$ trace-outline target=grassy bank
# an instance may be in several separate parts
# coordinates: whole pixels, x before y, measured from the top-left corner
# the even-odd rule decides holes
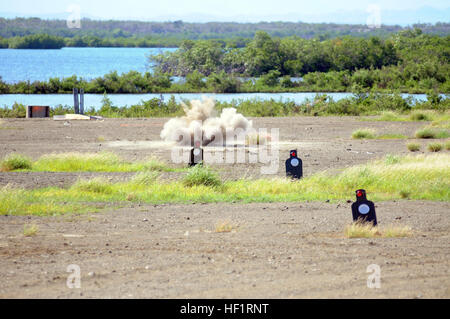
[[[450,118],[450,100],[430,92],[425,101],[418,101],[411,98],[403,98],[399,93],[387,94],[373,92],[356,94],[336,101],[330,96],[325,94],[317,94],[313,99],[307,99],[301,103],[271,99],[267,100],[258,99],[234,100],[230,102],[216,102],[216,109],[220,112],[223,108],[235,107],[245,116],[260,117],[295,116],[310,115],[314,116],[333,115],[346,116],[377,115],[377,117],[365,117],[361,120],[376,121],[433,121],[433,125],[437,126],[448,125]],[[180,116],[184,114],[182,103],[178,103],[173,96],[165,102],[157,98],[145,101],[135,105],[122,107],[114,105],[105,93],[102,103],[98,108],[90,107],[86,108],[86,114],[115,118],[166,117]],[[12,107],[0,106],[0,118],[23,118],[27,115],[25,105],[15,103]],[[50,116],[70,113],[74,113],[73,107],[60,105],[50,108]],[[190,101],[185,100],[185,104],[189,105]]]
[[[49,215],[90,211],[95,211],[107,205],[126,205],[130,202],[141,203],[237,202],[288,202],[312,200],[317,201],[341,201],[353,199],[354,189],[365,188],[370,195],[370,199],[375,201],[401,199],[450,201],[450,154],[444,153],[401,157],[389,155],[382,159],[365,164],[347,168],[337,174],[322,172],[298,181],[292,181],[285,178],[227,181],[221,181],[217,174],[209,169],[196,167],[179,181],[165,182],[159,179],[155,172],[140,172],[131,181],[112,183],[103,179],[81,180],[68,189],[52,187],[43,189],[21,190],[5,187],[0,190],[0,214],[21,215]]]

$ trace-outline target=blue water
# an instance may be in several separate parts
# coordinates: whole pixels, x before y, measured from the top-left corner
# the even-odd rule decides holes
[[[175,97],[176,101],[199,99],[203,97],[213,97],[216,101],[229,102],[235,101],[238,105],[239,101],[257,98],[261,100],[268,100],[273,99],[277,101],[293,101],[298,104],[303,102],[307,99],[311,100],[315,97],[317,93],[309,92],[303,92],[299,93],[246,93],[224,94],[189,93],[173,94],[162,94],[164,101],[168,101],[172,95]],[[36,94],[6,94],[0,96],[0,106],[6,106],[11,107],[16,102],[26,105],[46,105],[50,106],[63,105],[74,106],[73,94],[50,94],[46,95]],[[135,105],[147,100],[154,98],[160,98],[161,94],[108,94],[108,98],[112,101],[113,105],[121,107]],[[102,94],[85,94],[85,108],[93,107],[96,109],[101,108],[103,96]],[[336,101],[353,95],[351,93],[324,93],[330,96]],[[402,94],[403,99],[410,96],[417,100],[426,100],[426,94]]]
[[[165,51],[172,51],[177,49],[169,48],[63,48],[59,50],[0,49],[0,75],[5,82],[10,83],[14,83],[20,81],[26,81],[47,80],[53,77],[68,77],[75,75],[89,80],[115,70],[120,74],[132,70],[143,72],[147,71],[148,63],[147,55],[155,55]]]
[[[120,74],[132,70],[142,72],[149,71],[151,67],[148,62],[148,56],[175,50],[177,50],[173,48],[63,48],[59,50],[28,50],[0,49],[0,74],[5,82],[12,83],[23,81],[47,80],[53,77],[68,77],[75,74],[87,80],[98,77],[115,70]],[[303,92],[301,93],[250,93],[228,94],[173,94],[178,102],[184,100],[199,99],[203,96],[211,96],[217,100],[225,102],[239,101],[256,98],[263,100],[271,99],[301,103],[308,99],[312,100],[317,93]],[[0,106],[10,107],[16,102],[26,105],[47,105],[51,106],[64,105],[73,106],[73,96],[69,94],[51,94],[47,95],[27,94],[9,94],[0,96]],[[155,98],[160,98],[160,94],[112,94],[108,95],[114,106],[129,106],[137,104],[144,100]],[[103,94],[85,94],[85,107],[98,109],[102,104]],[[336,100],[351,96],[351,93],[326,93]],[[422,94],[411,95],[418,100],[425,100],[426,96]],[[163,98],[166,102],[172,94],[163,94]],[[182,81],[178,77],[175,81]],[[404,97],[409,95],[404,93]]]

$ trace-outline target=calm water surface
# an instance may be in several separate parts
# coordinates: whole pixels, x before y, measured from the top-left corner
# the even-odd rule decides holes
[[[69,77],[75,74],[88,80],[97,77],[102,76],[108,72],[116,70],[119,74],[133,70],[141,72],[147,71],[149,66],[147,56],[154,55],[167,51],[177,50],[173,48],[63,48],[58,50],[11,49],[0,49],[0,75],[5,82],[12,83],[23,81],[47,80],[53,77]]]

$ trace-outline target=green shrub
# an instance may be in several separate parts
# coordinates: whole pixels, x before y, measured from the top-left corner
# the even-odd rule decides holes
[[[446,138],[450,137],[448,130],[442,129],[438,129],[424,128],[417,131],[416,131],[415,135],[417,138],[428,139],[433,139]]]
[[[415,136],[418,138],[426,139],[431,138],[436,138],[436,134],[434,130],[428,128],[424,128],[422,129],[418,129],[420,130],[416,131]]]
[[[421,146],[419,145],[421,144],[415,143],[408,143],[407,146],[408,150],[413,152],[418,151],[419,151]]]
[[[30,159],[29,158],[19,154],[9,154],[1,163],[1,171],[11,171],[23,169],[31,169],[32,167],[32,163]]]
[[[202,166],[204,165],[199,164],[189,169],[188,173],[184,176],[183,180],[183,184],[188,187],[204,185],[204,186],[217,187],[222,185],[222,182],[218,174],[207,167]]]
[[[416,121],[430,121],[431,119],[429,115],[423,112],[416,111],[412,113],[411,112],[410,118],[411,120]]]
[[[402,190],[399,192],[399,194],[401,198],[405,199],[409,198],[411,194],[410,193],[410,192]]]
[[[437,152],[441,151],[443,147],[442,144],[438,143],[429,143],[427,147],[430,152]]]
[[[358,129],[352,133],[352,138],[357,139],[371,139],[375,138],[375,131],[371,129]]]

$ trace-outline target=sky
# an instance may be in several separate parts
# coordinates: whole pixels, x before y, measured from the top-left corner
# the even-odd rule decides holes
[[[369,1],[361,0],[335,1],[311,0],[306,1],[298,0],[149,0],[60,0],[1,0],[0,5],[0,16],[11,18],[17,16],[35,16],[43,18],[63,18],[70,15],[69,8],[79,8],[81,16],[98,19],[127,19],[153,21],[181,20],[190,22],[221,21],[251,22],[266,21],[288,21],[354,23],[365,23],[374,5],[379,9],[382,24],[406,24],[420,22],[449,22],[450,4],[448,0],[423,1],[411,0],[400,0],[396,1],[388,0]]]

